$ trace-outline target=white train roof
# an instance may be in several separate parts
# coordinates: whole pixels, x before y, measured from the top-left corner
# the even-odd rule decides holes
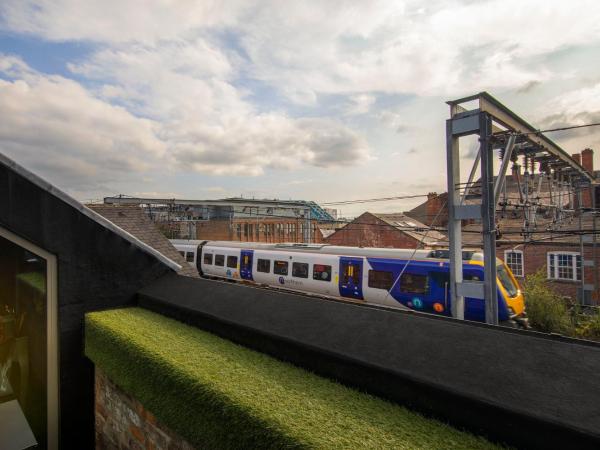
[[[387,248],[377,248],[336,246],[325,244],[283,243],[262,243],[231,241],[191,241],[177,240],[177,243],[199,243],[206,242],[206,246],[259,250],[328,254],[350,256],[373,257],[379,257],[401,259],[408,259],[412,258],[421,259],[448,259],[448,250],[419,250],[409,249]],[[463,259],[468,260],[483,260],[483,254],[475,251],[463,251]]]

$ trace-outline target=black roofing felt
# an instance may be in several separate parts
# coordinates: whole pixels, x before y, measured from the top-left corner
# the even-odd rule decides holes
[[[139,300],[141,305],[212,332],[376,394],[407,404],[502,441],[529,448],[559,448],[566,445],[592,449],[600,438],[600,390],[597,383],[600,370],[600,346],[576,341],[546,337],[537,333],[526,333],[416,314],[373,308],[223,282],[169,275],[142,289]]]
[[[52,186],[12,163],[0,154],[0,226],[57,256],[58,272],[58,302],[60,401],[60,448],[88,449],[94,447],[94,374],[93,365],[83,354],[83,328],[84,314],[90,311],[134,304],[136,291],[153,280],[172,271],[165,263],[166,258],[117,233],[104,223],[93,219],[96,215],[79,210],[76,202]]]

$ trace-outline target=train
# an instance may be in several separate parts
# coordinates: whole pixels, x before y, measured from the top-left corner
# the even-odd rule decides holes
[[[449,266],[447,250],[425,250],[349,247],[324,244],[308,244],[286,243],[277,244],[219,241],[170,240],[190,265],[196,267],[201,275],[205,277],[253,283],[274,288],[281,288],[293,291],[402,309],[414,310],[444,316],[451,316],[452,306],[449,291]],[[497,259],[497,285],[499,322],[510,326],[528,328],[528,323],[524,305],[524,296],[515,277],[505,263]],[[484,281],[483,253],[475,251],[463,251],[463,280]],[[465,298],[464,316],[466,320],[485,322],[485,304],[483,299]]]

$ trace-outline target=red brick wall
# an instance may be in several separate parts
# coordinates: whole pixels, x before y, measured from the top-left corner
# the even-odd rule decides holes
[[[293,219],[289,220],[280,218],[253,218],[251,219],[235,219],[231,221],[228,219],[210,220],[205,222],[198,222],[196,227],[197,239],[206,240],[219,240],[234,241],[278,243],[285,242],[304,242],[303,227],[306,227],[306,221],[301,219],[297,220]],[[311,243],[317,243],[322,242],[322,235],[318,230],[316,221],[311,221],[312,231],[312,236]]]
[[[416,248],[418,241],[384,222],[369,213],[364,214],[323,240],[329,244],[334,245],[364,247],[395,248]]]
[[[593,174],[594,167],[593,160],[593,150],[586,148],[581,153],[581,164],[589,173]],[[592,188],[588,188],[583,190],[582,195],[582,207],[592,208]]]
[[[117,450],[134,449],[147,450],[170,449],[192,450],[195,448],[178,435],[159,422],[153,414],[146,410],[138,400],[124,392],[107,378],[103,372],[96,368],[95,385],[95,428],[96,442],[95,449],[100,450]]]
[[[576,245],[558,245],[555,243],[546,245],[537,244],[521,245],[515,249],[523,251],[524,271],[526,276],[533,273],[547,266],[547,253],[564,251],[567,252],[575,252],[579,253],[580,247]],[[552,287],[562,295],[577,298],[577,288],[581,286],[581,281],[567,281],[549,280]],[[591,267],[584,267],[584,275],[586,282],[592,284],[594,281],[594,268],[597,272],[600,279],[600,272],[599,268],[600,262],[600,252],[598,252],[595,268]],[[504,261],[504,251],[512,249],[514,246],[500,245],[497,250],[497,256]],[[592,252],[589,246],[585,250],[584,259],[592,260]],[[595,301],[598,302],[598,292],[596,292]],[[519,282],[523,282],[523,278],[518,278]]]

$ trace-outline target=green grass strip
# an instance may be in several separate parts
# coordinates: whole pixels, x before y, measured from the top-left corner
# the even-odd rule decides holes
[[[86,314],[85,354],[118,385],[136,398],[162,422],[198,447],[239,449],[262,448],[385,449],[470,449],[499,448],[483,439],[460,431],[438,421],[425,418],[400,406],[349,388],[263,354],[248,349],[200,330],[140,308],[129,308]]]

